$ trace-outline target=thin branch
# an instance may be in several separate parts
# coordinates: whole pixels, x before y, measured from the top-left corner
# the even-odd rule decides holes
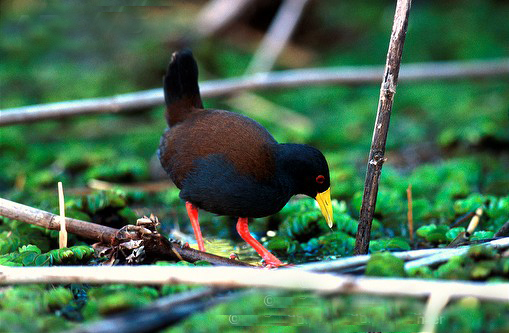
[[[323,272],[339,272],[343,270],[359,267],[366,264],[372,256],[370,255],[361,255],[328,261],[315,262],[305,264],[298,266],[301,268],[307,270]],[[394,252],[393,255],[405,261],[409,261],[425,257],[446,251],[445,249],[423,249],[419,250],[415,250],[400,252]]]
[[[417,267],[435,265],[447,261],[454,256],[460,256],[465,254],[473,246],[464,246],[466,247],[443,249],[447,251],[436,253],[438,254],[433,255],[409,262],[404,265],[406,270]],[[498,239],[484,244],[482,246],[489,246],[495,249],[503,249],[509,247],[509,237]]]
[[[354,85],[379,83],[383,73],[383,68],[379,66],[364,66],[362,67],[323,68],[291,70],[268,73],[259,73],[247,77],[201,82],[200,89],[203,97],[215,97],[227,95],[246,90],[252,90],[300,87],[321,84],[335,84]],[[34,122],[51,119],[59,119],[79,115],[127,112],[161,105],[165,102],[161,88],[119,95],[111,97],[96,98],[20,107],[0,110],[0,126]],[[507,77],[509,73],[509,58],[503,58],[498,60],[484,61],[458,62],[426,63],[403,65],[399,79],[408,82],[451,79],[486,78],[498,76]]]
[[[119,188],[123,189],[127,191],[141,191],[151,193],[155,193],[163,191],[175,186],[172,183],[166,179],[163,181],[146,182],[138,183],[128,183],[130,184],[114,183],[95,179],[91,179],[88,183],[88,191],[96,190],[100,190],[105,191],[110,190],[115,188]],[[86,190],[80,188],[80,193],[82,193]]]
[[[51,213],[1,198],[0,199],[0,215],[8,218],[35,225],[52,230],[60,230],[60,217]],[[66,229],[68,232],[79,236],[85,238],[105,243],[110,244],[115,240],[118,229],[111,228],[106,226],[100,225],[66,217],[65,219]]]
[[[280,7],[259,47],[245,73],[267,72],[271,70],[278,57],[288,42],[300,18],[305,7],[309,0],[285,0]]]
[[[469,219],[470,219],[475,215],[475,211],[470,211],[472,212],[467,213],[462,216],[461,216],[457,219],[451,224],[450,228],[453,228],[458,226],[465,222]]]
[[[494,237],[508,237],[509,235],[509,220],[507,221],[506,221],[502,227],[495,233]]]
[[[394,21],[381,88],[377,114],[374,130],[371,148],[368,160],[364,190],[354,252],[356,254],[367,254],[369,246],[371,226],[375,208],[381,171],[385,158],[385,148],[394,96],[398,80],[401,58],[407,29],[409,12],[411,5],[411,0],[398,0],[396,6]]]
[[[416,265],[419,266],[427,262],[427,258],[430,258],[441,255],[444,261],[451,257],[460,253],[465,253],[474,245],[469,245],[453,249],[447,248],[424,249],[390,253],[394,256],[407,262],[407,268],[414,267],[412,263],[420,261],[421,262]],[[309,263],[298,265],[301,269],[319,272],[341,272],[348,269],[357,268],[367,264],[372,255],[360,255],[358,256],[350,257],[327,261]],[[482,244],[482,246],[488,246],[495,249],[503,249],[509,247],[509,237],[507,238],[499,239],[488,242]],[[431,264],[437,262],[436,259],[432,259]],[[465,252],[458,252],[459,249]]]
[[[42,267],[1,267],[0,269],[0,284],[62,283],[116,284],[121,283],[140,285],[169,285],[178,284],[203,285],[232,288],[267,288],[293,290],[306,290],[329,294],[348,293],[356,293],[380,295],[422,297],[428,296],[432,293],[447,290],[452,298],[471,296],[481,299],[508,302],[509,283],[488,284],[484,283],[449,281],[439,281],[399,278],[371,278],[365,277],[343,276],[305,271],[295,268],[272,270],[257,269],[238,267],[189,267],[155,266],[64,266]]]
[[[154,332],[164,328],[186,317],[219,303],[230,300],[234,297],[240,296],[238,292],[230,296],[225,296],[225,290],[214,288],[206,288],[198,291],[194,290],[172,295],[161,298],[146,306],[108,317],[98,322],[89,323],[67,332],[68,333],[115,333],[119,332],[128,333],[135,333]]]
[[[195,250],[189,247],[183,247],[178,244],[163,237],[158,233],[144,236],[146,237],[151,236],[150,240],[145,242],[145,250],[154,257],[163,260],[184,260],[190,262],[202,260],[218,265],[251,266],[249,264],[236,260],[225,258],[208,253]],[[23,222],[40,226],[52,230],[60,230],[59,216],[48,212],[0,198],[0,215]],[[88,222],[70,218],[65,218],[66,230],[75,235],[107,244],[114,244],[124,240],[125,235],[120,235],[120,230]]]

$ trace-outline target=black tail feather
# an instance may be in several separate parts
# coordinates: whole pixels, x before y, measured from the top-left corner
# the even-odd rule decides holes
[[[198,67],[190,49],[184,49],[173,54],[165,76],[163,80],[164,84],[164,93],[169,119],[174,118],[175,122],[180,117],[175,114],[175,118],[172,114],[174,112],[180,113],[182,108],[190,107],[203,108],[198,85]],[[178,110],[173,110],[172,106],[176,106],[178,102]]]

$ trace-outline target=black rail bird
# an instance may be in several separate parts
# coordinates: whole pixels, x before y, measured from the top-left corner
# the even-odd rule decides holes
[[[184,50],[173,54],[164,81],[164,91],[167,108],[165,116],[169,127],[162,136],[158,153],[161,164],[177,187],[181,190],[180,197],[186,201],[186,206],[200,250],[205,250],[198,220],[198,208],[217,214],[238,217],[237,230],[242,238],[257,251],[269,266],[277,267],[283,264],[251,236],[248,227],[248,218],[264,217],[279,212],[294,194],[304,194],[316,199],[328,224],[332,228],[333,221],[330,194],[330,181],[328,165],[322,153],[313,147],[300,144],[279,144],[264,127],[251,119],[233,112],[221,110],[204,109],[199,92],[197,65],[190,50]]]

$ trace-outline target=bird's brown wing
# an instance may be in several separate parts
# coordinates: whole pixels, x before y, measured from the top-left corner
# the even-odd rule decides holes
[[[195,166],[195,161],[213,154],[219,154],[225,156],[226,160],[232,163],[236,170],[245,175],[250,176],[262,183],[270,180],[275,175],[275,159],[273,147],[277,143],[267,130],[256,122],[244,116],[232,112],[217,110],[207,110],[195,109],[190,117],[165,132],[161,141],[159,153],[161,163],[179,189],[186,176]]]

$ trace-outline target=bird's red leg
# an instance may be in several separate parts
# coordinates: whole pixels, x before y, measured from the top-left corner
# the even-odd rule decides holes
[[[248,218],[239,218],[236,227],[239,234],[245,241],[253,247],[260,256],[264,259],[267,266],[274,267],[278,267],[284,264],[259,243],[257,240],[252,237],[249,231],[248,226]]]
[[[186,206],[187,212],[191,222],[194,232],[197,243],[200,251],[205,252],[204,242],[200,228],[198,217],[198,208],[195,207],[192,203],[188,202],[186,202]]]

